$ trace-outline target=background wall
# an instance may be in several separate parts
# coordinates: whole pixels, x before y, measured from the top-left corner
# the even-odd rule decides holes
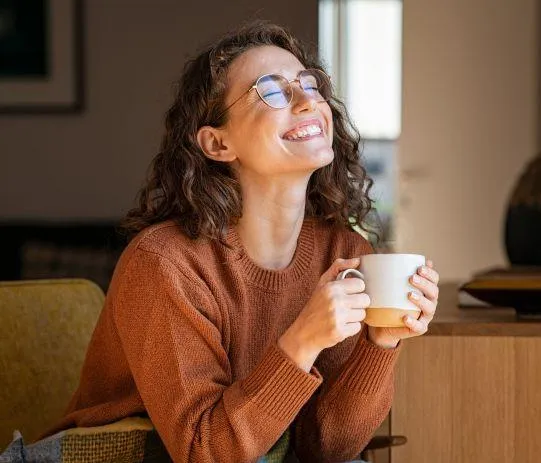
[[[423,252],[435,259],[443,278],[463,278],[483,266],[506,263],[502,243],[502,223],[510,190],[528,158],[541,148],[540,112],[540,0],[417,0],[404,2],[403,131],[399,144],[399,193],[401,203],[397,212],[397,250]],[[86,0],[86,111],[79,115],[55,116],[0,116],[0,219],[119,219],[132,204],[148,164],[159,147],[163,115],[171,101],[171,86],[187,57],[210,40],[248,18],[263,17],[289,26],[302,38],[317,42],[317,0],[253,0],[190,2],[178,0],[131,1]]]
[[[163,114],[172,100],[171,83],[179,74],[185,59],[219,35],[248,19],[265,18],[290,27],[298,36],[317,45],[317,0],[301,0],[293,2],[286,0],[249,0],[192,2],[176,0],[131,1],[125,0],[87,0],[85,7],[85,63],[86,111],[80,115],[50,116],[0,116],[0,219],[20,218],[73,219],[117,219],[131,206],[148,164],[157,151],[162,131]]]
[[[421,252],[432,257],[444,278],[461,279],[484,267],[506,263],[503,245],[503,223],[508,199],[514,184],[528,159],[541,149],[540,121],[541,43],[541,9],[539,0],[416,0],[404,2],[403,77],[403,128],[399,143],[399,185],[400,205],[397,215],[397,246],[399,250]]]

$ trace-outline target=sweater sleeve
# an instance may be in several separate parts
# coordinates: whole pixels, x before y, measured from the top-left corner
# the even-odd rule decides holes
[[[321,353],[316,364],[324,379],[324,384],[299,414],[294,426],[295,450],[301,461],[326,462],[339,462],[357,459],[360,453],[389,412],[394,394],[394,365],[399,354],[400,347],[393,349],[382,349],[367,339],[367,327],[365,324],[361,333]],[[370,254],[374,252],[372,245],[357,233],[347,233],[349,257]]]
[[[253,461],[267,452],[287,428],[321,383],[321,378],[315,369],[309,374],[299,368],[276,346],[271,346],[251,373],[244,379],[233,382],[228,356],[222,344],[219,326],[220,314],[214,298],[166,258],[152,252],[136,249],[120,278],[114,301],[114,320],[119,337],[139,393],[150,418],[174,461],[221,462],[238,462]]]
[[[393,394],[393,370],[400,348],[386,350],[378,347],[366,338],[366,326],[357,338],[351,351],[351,340],[345,341],[343,346],[337,346],[327,352],[323,351],[317,365],[324,377],[324,385],[303,409],[296,420],[294,429],[295,451],[301,461],[326,462],[336,462],[349,461],[357,458],[390,410]],[[347,361],[337,368],[337,364],[345,354]],[[351,352],[348,359],[347,351]]]

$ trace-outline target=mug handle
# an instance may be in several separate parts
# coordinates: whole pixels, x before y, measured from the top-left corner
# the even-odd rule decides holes
[[[342,280],[346,278],[349,274],[353,274],[355,277],[360,278],[364,280],[364,275],[360,271],[350,268],[352,269],[347,269],[339,273],[336,279],[337,280]]]

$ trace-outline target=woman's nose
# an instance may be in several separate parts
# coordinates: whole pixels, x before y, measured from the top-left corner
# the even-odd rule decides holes
[[[298,83],[293,85],[292,109],[295,113],[306,111],[314,111],[317,107],[317,101],[311,96],[301,88],[301,87]]]

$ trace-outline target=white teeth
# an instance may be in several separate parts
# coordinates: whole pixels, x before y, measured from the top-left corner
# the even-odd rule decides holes
[[[322,130],[321,129],[318,125],[309,125],[311,126],[302,127],[304,128],[287,136],[288,137],[285,138],[294,140],[308,136],[319,134],[321,134]]]

